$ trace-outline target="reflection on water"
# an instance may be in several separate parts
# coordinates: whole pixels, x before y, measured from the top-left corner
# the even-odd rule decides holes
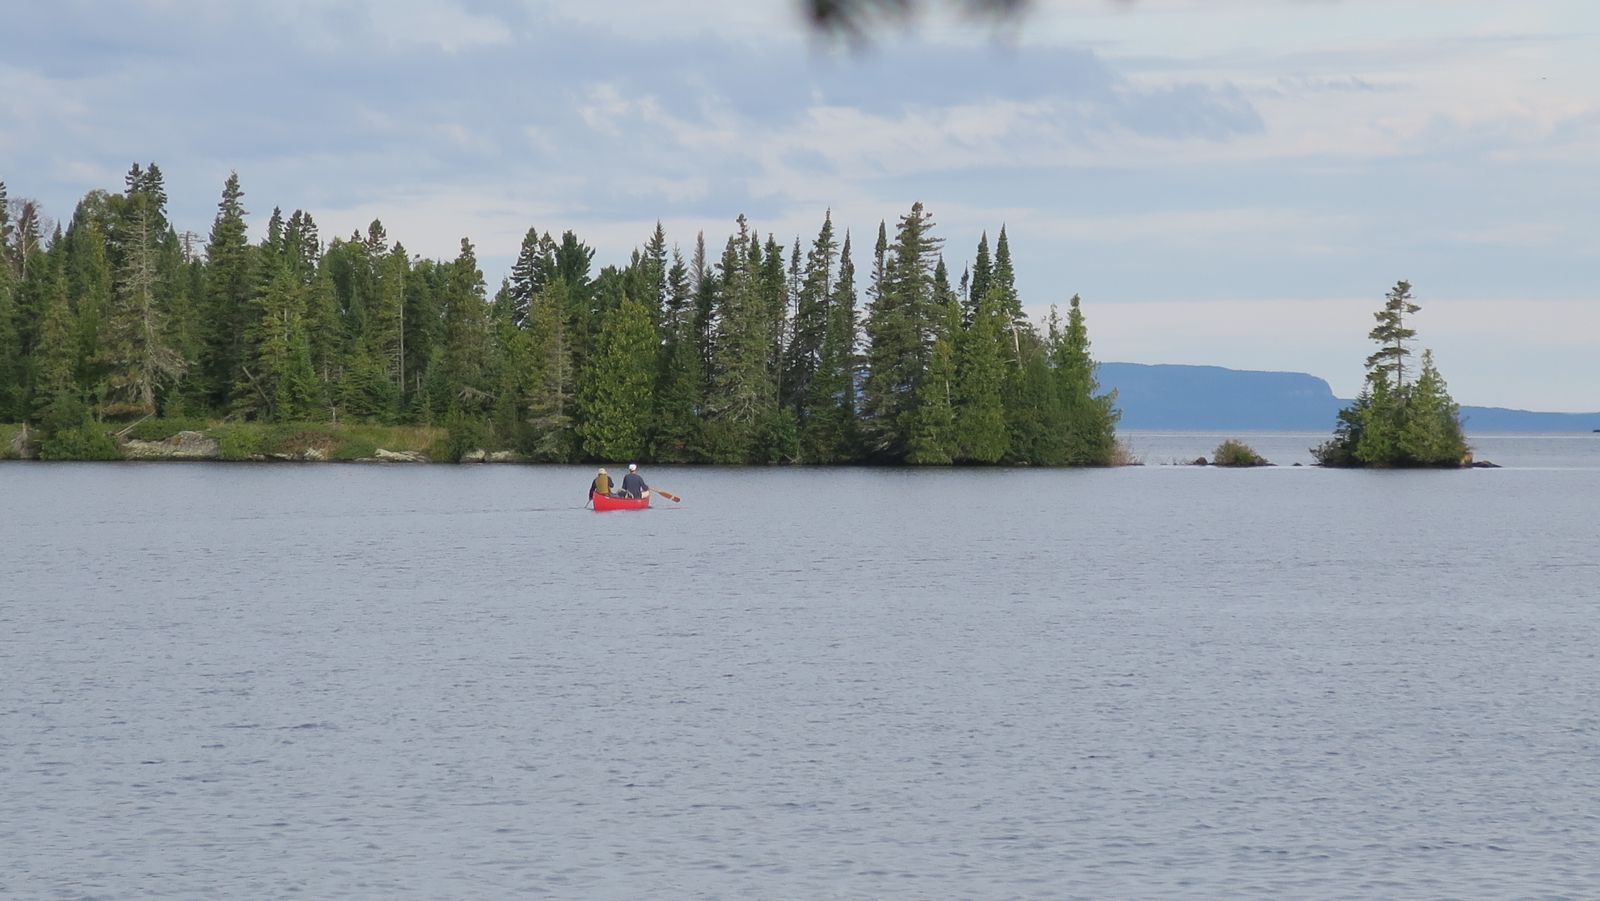
[[[1464,473],[1362,473],[1286,467],[1251,472],[1152,466],[1102,471],[650,470],[646,478],[685,499],[644,512],[595,514],[580,508],[588,468],[11,464],[0,467],[0,662],[1,893],[13,897],[706,897],[811,898],[1584,896],[1600,883],[1599,577],[1593,528],[1600,467],[1545,468],[1568,453],[1510,445],[1486,455],[1512,468]],[[1191,438],[1148,437],[1181,458]]]

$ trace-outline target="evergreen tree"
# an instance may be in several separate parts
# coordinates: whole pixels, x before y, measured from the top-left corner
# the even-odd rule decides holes
[[[107,252],[106,223],[112,214],[109,205],[109,197],[102,192],[93,192],[81,202],[65,235],[66,288],[74,308],[74,333],[77,379],[81,385],[91,386],[98,381],[98,374],[89,362],[99,357],[101,332],[105,326],[112,301],[112,277]]]
[[[530,364],[533,369],[531,393],[528,412],[530,435],[526,451],[535,460],[549,462],[569,462],[576,457],[577,435],[575,428],[577,379],[568,318],[570,306],[564,281],[558,277],[546,283],[532,301],[529,318],[530,344]]]
[[[705,430],[707,450],[713,462],[728,463],[752,462],[759,459],[760,430],[775,404],[775,390],[769,365],[770,333],[769,308],[763,293],[760,245],[742,214],[737,220],[740,232],[729,239],[720,264],[716,283],[713,389],[708,396]]]
[[[1059,426],[1061,462],[1071,465],[1109,465],[1116,451],[1115,425],[1121,414],[1115,408],[1115,392],[1101,393],[1095,374],[1096,365],[1090,354],[1090,343],[1079,296],[1071,298],[1065,329],[1058,326],[1054,309],[1050,331],[1050,360],[1064,421]]]
[[[692,462],[699,459],[701,445],[699,415],[704,403],[702,393],[705,377],[696,340],[693,303],[688,266],[675,248],[666,281],[667,298],[662,320],[663,338],[660,354],[660,370],[656,390],[656,420],[650,439],[652,459],[657,462]]]
[[[117,295],[104,338],[100,362],[107,376],[101,413],[112,418],[150,415],[156,411],[157,390],[183,376],[187,364],[168,343],[169,334],[165,326],[165,312],[157,276],[159,248],[148,196],[137,194],[129,198],[125,227],[125,252],[116,283]]]
[[[918,398],[914,414],[914,424],[909,438],[906,462],[916,465],[949,465],[959,451],[956,427],[955,401],[957,374],[955,343],[961,332],[961,311],[959,302],[949,287],[945,264],[941,258],[935,270],[935,297],[941,299],[945,314],[936,330],[930,351],[928,370],[917,388]]]
[[[657,341],[649,309],[625,296],[620,305],[602,323],[579,395],[579,405],[582,418],[578,428],[587,455],[592,459],[605,460],[637,459],[646,449],[647,429],[652,417],[652,390],[655,378]]]
[[[519,327],[525,324],[534,298],[542,291],[549,280],[555,267],[553,243],[547,233],[541,236],[536,228],[530,228],[524,236],[517,259],[512,268],[509,295],[512,305],[512,319]]]
[[[1466,458],[1468,449],[1460,425],[1459,412],[1433,362],[1431,352],[1425,352],[1422,372],[1414,384],[1405,381],[1405,362],[1415,331],[1405,325],[1405,317],[1421,309],[1412,299],[1410,283],[1401,280],[1386,296],[1384,308],[1375,314],[1377,325],[1368,335],[1380,348],[1366,359],[1367,373],[1362,393],[1352,405],[1340,411],[1334,437],[1312,452],[1324,466],[1457,466]]]
[[[801,423],[800,440],[801,459],[810,463],[837,463],[852,459],[856,453],[857,435],[855,415],[856,393],[856,349],[857,341],[855,271],[851,256],[851,240],[847,231],[839,256],[839,269],[827,307],[826,325],[815,372],[808,385],[805,417]]]
[[[24,383],[24,359],[15,323],[16,313],[14,277],[8,262],[0,258],[0,422],[11,422],[23,419],[22,402],[22,390]],[[0,183],[0,210],[4,209],[3,183]]]
[[[986,230],[981,235],[971,273],[970,285],[966,295],[966,301],[964,309],[964,324],[970,324],[977,309],[989,292],[993,269]]]
[[[478,267],[473,245],[463,237],[458,255],[449,272],[443,310],[445,325],[443,366],[445,378],[453,394],[452,408],[481,412],[489,400],[486,362],[489,350],[488,309],[482,272]]]
[[[818,369],[829,324],[829,304],[833,288],[832,282],[838,246],[834,238],[831,211],[825,215],[824,222],[806,258],[803,276],[799,278],[795,298],[793,337],[787,350],[784,383],[787,395],[787,404],[794,409],[803,431],[808,416],[807,405],[810,394],[810,384]]]
[[[955,436],[959,459],[969,462],[991,464],[1001,461],[1010,449],[1010,438],[1002,396],[1006,365],[1001,355],[1001,332],[1003,320],[998,292],[992,289],[973,313],[971,325],[959,335],[957,342],[957,415]]]
[[[243,194],[236,172],[226,180],[207,247],[205,318],[200,374],[209,403],[216,408],[227,407],[231,389],[239,380],[243,351],[243,340],[249,320],[250,300],[253,287],[251,249],[247,242]],[[146,221],[141,228],[150,234],[153,249],[157,227],[147,200],[143,214]],[[152,259],[150,274],[153,281],[156,277],[155,263]]]
[[[33,354],[32,407],[37,417],[42,419],[47,409],[63,395],[69,396],[76,402],[77,388],[75,380],[76,359],[72,317],[67,291],[64,245],[58,239],[46,255],[40,270],[42,275],[44,304],[38,344]]]
[[[926,369],[930,349],[933,302],[932,270],[939,243],[931,234],[932,218],[919,201],[900,220],[892,255],[883,269],[884,276],[867,318],[868,374],[863,394],[863,414],[869,453],[880,459],[902,460],[905,456],[917,398],[916,389]]]
[[[1394,389],[1403,389],[1405,385],[1405,359],[1410,355],[1409,342],[1415,337],[1415,330],[1405,326],[1405,317],[1420,311],[1420,306],[1413,302],[1410,283],[1402,280],[1387,294],[1384,308],[1374,314],[1377,324],[1368,335],[1381,347],[1367,358],[1368,371],[1386,379]]]
[[[318,405],[318,386],[313,367],[310,337],[305,327],[303,286],[270,236],[259,268],[266,281],[252,301],[254,312],[246,343],[246,359],[240,366],[242,381],[235,391],[234,409],[250,416],[281,421],[307,418],[313,415]]]
[[[993,269],[988,289],[997,292],[997,312],[1003,317],[1004,327],[1011,346],[1010,360],[1015,368],[1020,369],[1023,364],[1023,333],[1032,329],[1023,313],[1020,297],[1015,286],[1015,278],[1006,229],[1002,224],[996,243]]]
[[[1466,451],[1466,445],[1459,417],[1459,408],[1448,393],[1445,383],[1435,367],[1430,349],[1423,352],[1421,373],[1411,387],[1405,411],[1405,419],[1397,442],[1400,451],[1410,463],[1422,466],[1455,466],[1461,462]]]

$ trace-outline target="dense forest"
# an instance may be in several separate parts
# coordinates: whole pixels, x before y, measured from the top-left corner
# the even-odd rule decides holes
[[[701,234],[686,257],[658,225],[625,265],[593,269],[594,250],[573,233],[527,232],[512,271],[491,296],[468,240],[453,261],[415,258],[375,220],[364,233],[324,242],[310,213],[272,211],[258,243],[249,242],[245,195],[236,174],[226,181],[208,239],[179,234],[168,218],[162,172],[153,164],[131,167],[122,192],[93,191],[81,200],[66,226],[46,233],[37,203],[0,198],[0,422],[31,422],[62,457],[95,455],[122,425],[148,417],[235,422],[365,422],[447,426],[452,448],[502,447],[533,461],[623,460],[732,463],[1105,464],[1114,458],[1116,409],[1096,385],[1080,301],[1038,326],[1024,316],[1004,226],[991,250],[986,233],[958,278],[952,278],[930,213],[918,203],[864,248],[825,214],[810,246],[763,237],[742,217],[715,257]],[[858,297],[858,267],[864,268],[865,299]]]

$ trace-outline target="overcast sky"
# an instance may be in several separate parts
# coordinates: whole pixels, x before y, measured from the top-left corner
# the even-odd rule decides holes
[[[415,254],[452,257],[462,235],[474,240],[493,290],[528,227],[575,230],[605,262],[623,262],[659,218],[687,252],[698,229],[718,249],[740,213],[784,243],[813,237],[827,209],[868,248],[878,226],[920,200],[934,213],[953,272],[968,262],[981,230],[1007,225],[1024,300],[1035,314],[1081,293],[1098,359],[1311,371],[1348,397],[1359,388],[1372,313],[1396,279],[1410,279],[1424,308],[1414,322],[1461,403],[1572,411],[1600,411],[1600,5],[1588,0],[1046,0],[1000,34],[937,13],[910,32],[885,33],[865,52],[838,52],[811,36],[786,0],[588,2],[433,0],[54,0],[8,5],[0,67],[0,180],[63,219],[86,190],[118,187],[130,162],[156,160],[166,174],[175,224],[205,234],[227,172],[238,171],[257,232],[274,206],[311,211],[328,239],[378,219]]]

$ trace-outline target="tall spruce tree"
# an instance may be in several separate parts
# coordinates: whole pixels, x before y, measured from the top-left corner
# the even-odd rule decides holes
[[[65,273],[65,245],[58,234],[40,267],[43,305],[38,342],[33,355],[32,407],[38,419],[47,419],[47,411],[64,398],[69,399],[76,408],[81,408],[75,378],[76,358],[72,316]]]
[[[932,234],[932,218],[919,201],[900,219],[892,252],[883,268],[884,277],[868,313],[866,325],[869,371],[863,394],[863,416],[869,453],[880,459],[900,461],[905,457],[917,399],[916,389],[925,371],[931,346],[934,303],[932,273],[940,242]]]
[[[1095,373],[1096,365],[1090,354],[1090,343],[1080,298],[1076,294],[1071,299],[1065,328],[1059,327],[1054,308],[1049,336],[1050,361],[1064,417],[1062,463],[1081,466],[1108,465],[1114,457],[1116,448],[1115,425],[1120,416],[1115,407],[1115,392],[1101,392]]]
[[[1445,383],[1435,366],[1431,350],[1424,350],[1420,373],[1410,388],[1405,410],[1405,420],[1398,437],[1398,448],[1408,462],[1422,466],[1453,466],[1460,464],[1467,449],[1459,416],[1459,408],[1448,393]]]
[[[949,465],[960,451],[956,430],[957,369],[955,343],[962,331],[960,304],[949,285],[945,262],[940,258],[934,272],[934,302],[945,312],[935,329],[927,370],[917,388],[918,397],[905,461],[915,465]]]
[[[587,457],[598,460],[636,460],[646,451],[647,431],[651,422],[656,368],[657,340],[650,309],[625,296],[616,309],[606,316],[597,335],[579,395],[579,407],[582,418],[578,428]]]
[[[131,418],[155,413],[158,391],[182,377],[188,363],[170,346],[165,320],[166,310],[158,275],[160,249],[149,197],[141,193],[129,196],[124,235],[125,241],[123,259],[116,280],[116,297],[102,346],[100,363],[106,374],[101,413],[109,418]]]
[[[736,219],[740,231],[728,241],[719,265],[714,310],[715,329],[712,388],[707,401],[708,418],[704,431],[708,455],[713,463],[752,463],[759,458],[761,430],[775,404],[776,396],[769,355],[771,345],[770,308],[764,290],[760,244],[742,214]]]
[[[471,413],[480,413],[487,408],[490,399],[488,378],[489,340],[489,311],[482,272],[478,266],[474,247],[468,239],[462,238],[458,256],[450,268],[444,300],[444,319],[443,376],[450,387],[452,408]]]
[[[971,272],[969,287],[965,295],[964,314],[964,324],[970,324],[977,309],[987,295],[992,277],[993,265],[991,261],[987,234],[985,230],[981,235]]]
[[[990,464],[1002,461],[1011,447],[1002,395],[1006,364],[1000,352],[1004,319],[999,293],[991,289],[973,313],[971,323],[957,338],[957,404],[956,439],[958,459],[967,462]]]
[[[837,463],[853,459],[857,451],[856,396],[857,302],[854,265],[851,256],[851,239],[847,230],[839,255],[837,276],[828,302],[825,329],[818,356],[816,370],[808,384],[805,416],[800,425],[800,449],[802,460],[811,463]]]
[[[803,431],[808,415],[810,385],[818,369],[828,328],[832,283],[838,249],[829,210],[805,260],[804,270],[795,292],[795,309],[792,340],[787,351],[784,382],[787,396],[786,401],[794,409]]]
[[[650,455],[657,462],[693,462],[699,459],[701,450],[699,415],[704,403],[702,392],[705,378],[696,339],[692,291],[688,267],[678,250],[674,248],[666,280],[666,299],[663,314],[659,374],[656,389],[655,421],[650,438]]]
[[[237,173],[231,173],[225,183],[206,251],[206,293],[204,315],[205,327],[199,375],[209,404],[218,409],[227,408],[233,386],[240,381],[244,337],[250,318],[250,301],[253,288],[252,255],[247,239],[242,190]],[[142,213],[146,221],[140,228],[150,236],[150,247],[154,249],[158,226],[148,199]],[[157,276],[153,259],[150,274],[153,281]]]

